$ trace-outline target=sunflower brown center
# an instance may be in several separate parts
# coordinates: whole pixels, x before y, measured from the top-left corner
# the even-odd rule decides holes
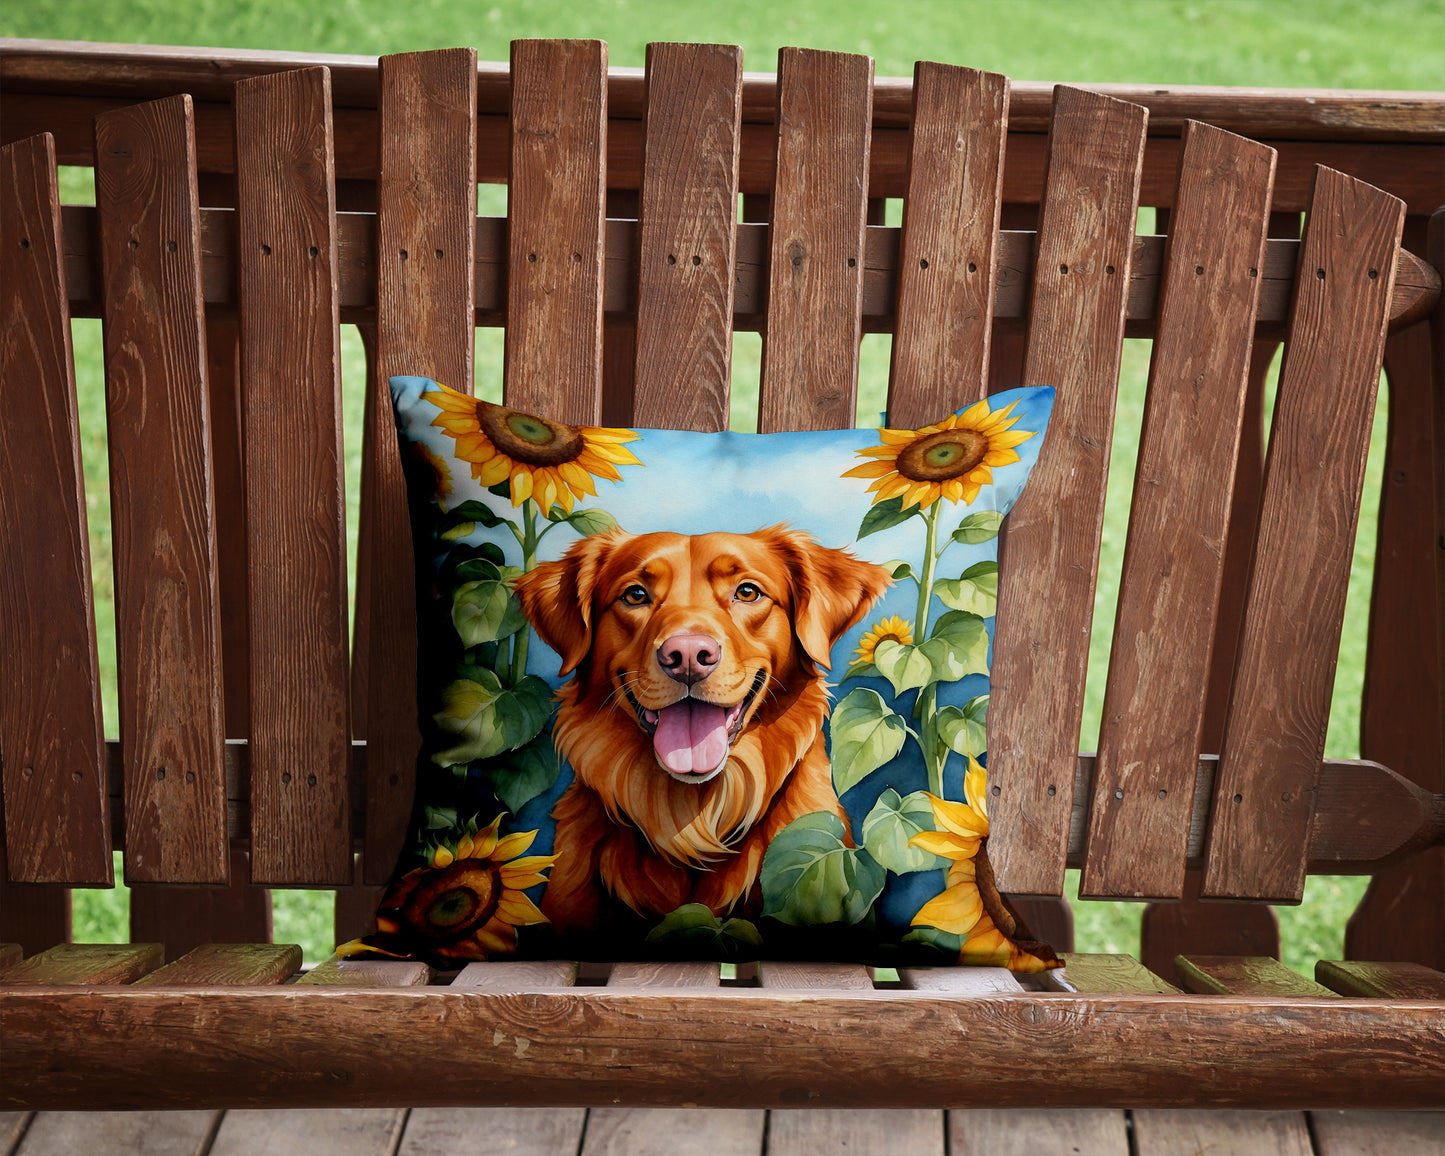
[[[576,459],[584,450],[584,439],[577,428],[481,400],[477,404],[478,425],[496,448],[516,461],[533,466],[555,466]]]
[[[987,435],[971,429],[958,428],[944,430],[918,439],[911,443],[898,454],[896,465],[898,473],[914,481],[941,482],[962,476],[982,463],[989,449],[989,439]]]
[[[433,941],[454,942],[464,938],[485,924],[495,914],[502,892],[501,874],[496,865],[485,860],[466,859],[456,861],[444,870],[430,872],[408,899],[401,914],[406,923],[418,933]]]

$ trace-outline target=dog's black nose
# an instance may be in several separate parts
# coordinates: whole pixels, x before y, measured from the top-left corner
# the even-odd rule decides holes
[[[716,667],[721,657],[721,643],[709,635],[682,633],[671,636],[662,643],[657,652],[658,663],[669,677],[686,685],[692,685],[706,678]]]

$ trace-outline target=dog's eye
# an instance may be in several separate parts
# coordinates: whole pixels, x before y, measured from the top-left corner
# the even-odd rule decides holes
[[[646,604],[649,600],[648,590],[640,584],[632,584],[622,592],[622,601],[631,606],[640,606]]]
[[[755,602],[761,598],[763,593],[759,586],[750,582],[743,582],[736,588],[734,596],[736,600],[748,603]]]

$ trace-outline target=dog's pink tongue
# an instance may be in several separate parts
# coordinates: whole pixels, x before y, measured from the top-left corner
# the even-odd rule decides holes
[[[684,699],[659,711],[659,719],[653,738],[657,757],[668,770],[678,774],[706,774],[717,768],[727,754],[728,746],[725,708],[689,699]]]

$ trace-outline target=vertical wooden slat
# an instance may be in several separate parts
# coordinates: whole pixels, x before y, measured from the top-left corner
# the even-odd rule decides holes
[[[508,197],[508,324],[505,336],[505,404],[573,424],[597,424],[601,413],[602,293],[604,262],[607,45],[597,40],[520,40],[511,45],[511,155]]]
[[[193,114],[189,95],[114,110],[96,118],[96,200],[100,220],[106,384],[114,556],[119,707],[125,794],[127,880],[143,882],[226,883],[228,876],[223,698],[213,486],[209,457],[209,413]]]
[[[473,296],[476,202],[476,53],[473,48],[383,57],[380,63],[381,140],[378,197],[378,297],[375,383],[367,394],[362,506],[367,523],[368,564],[366,847],[367,882],[384,882],[401,847],[411,806],[417,750],[415,594],[409,518],[387,379],[394,375],[425,375],[465,392],[471,392],[474,323]]]
[[[1101,95],[1061,86],[1055,90],[1047,176],[1036,247],[1024,383],[1057,388],[1046,445],[1023,496],[1011,515],[1000,562],[1008,577],[1000,590],[989,708],[991,860],[1001,892],[1059,894],[1062,886],[1116,390],[1148,110]]]
[[[3,755],[7,857],[11,878],[22,882],[113,883],[98,666],[68,304],[53,137],[43,133],[0,149],[0,184],[6,208],[0,216],[0,433],[0,668],[7,672],[6,692],[0,696],[0,751]]]
[[[1183,892],[1187,840],[1196,772],[1235,461],[1245,407],[1251,343],[1263,264],[1275,158],[1275,150],[1196,122],[1187,123],[1181,151],[1178,192],[1167,248],[1147,400],[1099,740],[1087,854],[1080,891],[1084,897],[1180,897]]]
[[[1323,749],[1364,468],[1404,212],[1403,202],[1352,178],[1319,166],[1303,243],[1266,468],[1260,527],[1211,819],[1203,893],[1207,897],[1233,897],[1298,902],[1302,895],[1314,791]]]
[[[728,426],[742,80],[742,50],[732,46],[693,44],[653,44],[647,49],[647,104],[639,226],[636,365],[632,422],[639,426],[716,431]]]
[[[760,390],[759,431],[846,428],[854,426],[861,316],[872,104],[873,62],[866,56],[786,48],[779,53],[776,180],[772,196],[767,314]]]
[[[235,97],[238,243],[250,581],[252,876],[258,882],[286,885],[350,882],[347,614],[332,139],[329,71],[318,67],[238,81]]]
[[[137,884],[130,887],[130,939],[134,942],[156,942],[162,944],[169,961],[205,943],[253,943],[270,941],[273,931],[271,891],[249,884],[250,868],[246,852],[238,847],[230,848],[231,883],[228,887],[178,886],[167,884]]]
[[[894,428],[918,428],[986,395],[1010,81],[1001,75],[921,61],[915,65],[913,121],[899,263],[897,330],[893,343],[888,421]]]

